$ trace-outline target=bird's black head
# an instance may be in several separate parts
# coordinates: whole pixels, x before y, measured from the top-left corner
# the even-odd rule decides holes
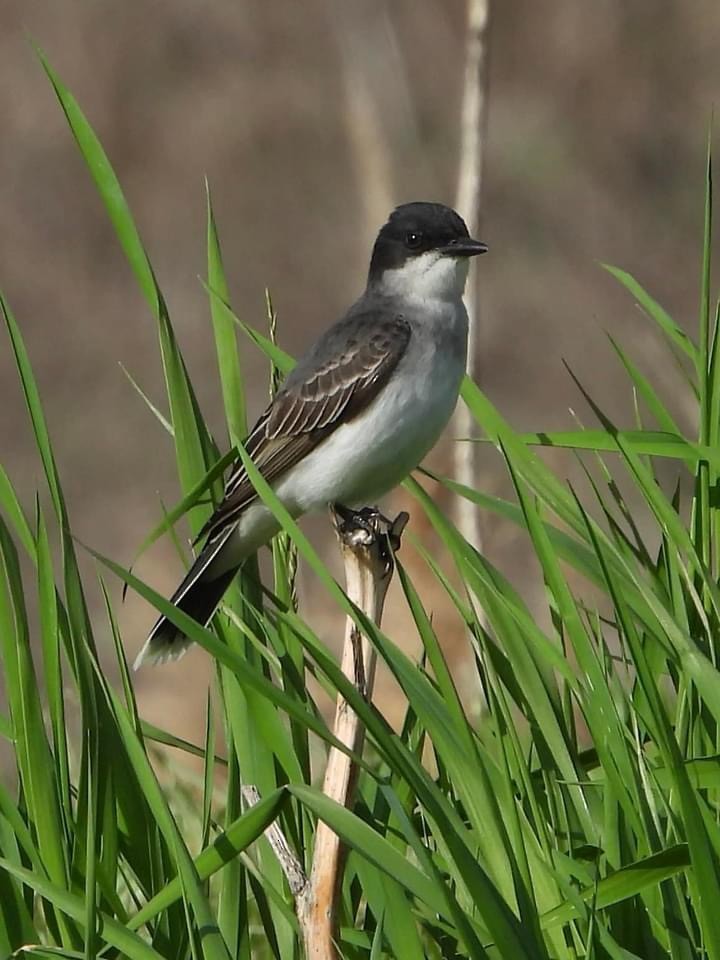
[[[388,270],[396,270],[402,267],[409,261],[429,253],[456,258],[466,258],[486,252],[486,245],[471,238],[464,221],[454,210],[440,203],[422,202],[412,202],[397,207],[390,216],[386,224],[381,228],[374,246],[370,266],[369,281],[377,280]]]

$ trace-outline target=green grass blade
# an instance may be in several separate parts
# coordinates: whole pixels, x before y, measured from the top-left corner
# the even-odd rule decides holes
[[[638,455],[646,454],[659,458],[678,459],[692,466],[702,460],[707,460],[720,468],[720,454],[708,445],[691,443],[681,436],[661,431],[638,430],[632,431],[585,430],[573,431],[521,434],[516,438],[525,444],[549,447],[565,448],[598,452],[619,452],[619,442],[621,441]]]
[[[47,530],[42,512],[38,508],[37,548],[38,595],[45,692],[53,738],[53,756],[62,814],[67,830],[73,818],[70,779],[70,757],[66,726],[65,689],[61,662],[60,629],[58,613],[58,603],[53,573],[53,566]]]
[[[42,707],[30,647],[29,630],[17,554],[4,524],[0,519],[0,646],[16,746],[16,753],[25,801],[37,838],[38,849],[49,877],[57,884],[66,885],[69,879],[69,866],[63,841],[64,830],[53,772],[55,767],[43,724]]]
[[[28,354],[17,323],[5,299],[0,294],[0,306],[10,338],[15,360],[32,425],[37,448],[39,452],[57,516],[63,527],[67,527],[67,514],[44,415],[36,382],[33,375]]]
[[[630,358],[627,353],[613,337],[609,335],[609,340],[639,395],[645,403],[648,409],[657,422],[661,430],[675,436],[681,436],[682,432],[674,419],[661,399],[648,380],[640,371]],[[649,453],[656,455],[652,448]]]
[[[206,180],[207,213],[208,287],[217,292],[218,296],[210,296],[210,308],[225,412],[229,430],[231,446],[235,446],[247,434],[247,421],[244,384],[242,378],[234,323],[225,306],[230,300],[209,186]]]
[[[675,322],[672,318],[644,289],[629,273],[608,264],[601,264],[605,269],[622,284],[643,310],[659,327],[670,341],[695,363],[698,363],[698,350],[686,334]]]
[[[10,528],[14,530],[28,556],[34,561],[36,556],[36,547],[34,537],[30,526],[5,470],[0,466],[0,508],[4,509],[6,520],[9,524]]]
[[[309,786],[291,785],[288,790],[337,833],[346,844],[359,853],[378,869],[400,884],[412,895],[426,903],[432,910],[449,920],[450,914],[445,891],[435,883],[385,839],[379,835],[353,813],[327,797],[320,791]]]
[[[134,390],[139,396],[147,407],[163,428],[171,437],[174,437],[174,428],[170,422],[150,399],[124,365],[119,363],[120,368]]]
[[[239,318],[232,310],[220,292],[208,285],[204,285],[212,301],[216,301],[219,307],[248,337],[265,355],[282,374],[288,373],[295,364],[295,360],[270,339]]]
[[[720,895],[720,872],[697,801],[686,772],[674,733],[670,727],[665,706],[648,665],[642,643],[622,596],[622,585],[616,581],[607,564],[603,564],[609,589],[638,673],[638,677],[651,712],[645,716],[652,724],[651,731],[667,768],[673,772],[673,780],[682,813],[692,868],[690,887],[698,918],[702,926],[708,956],[714,960],[720,956],[720,917],[714,909],[704,909],[702,904],[717,902]],[[601,560],[604,560],[604,552],[588,523],[588,531],[595,541]]]
[[[172,854],[177,872],[202,939],[204,955],[211,960],[227,960],[229,954],[220,934],[208,902],[201,888],[201,882],[194,864],[165,798],[129,715],[120,701],[108,688],[105,693],[109,698],[128,761],[131,765],[155,820]]]
[[[586,901],[593,899],[596,909],[602,909],[635,896],[648,887],[655,886],[687,870],[691,863],[686,843],[674,846],[621,869],[580,892],[582,899]],[[574,904],[566,903],[552,909],[542,916],[541,923],[544,929],[564,923],[576,915],[577,910]]]
[[[178,470],[183,490],[187,493],[205,473],[214,448],[204,423],[170,322],[166,304],[119,183],[103,148],[72,94],[62,83],[39,50],[38,55],[59,100],[77,144],[95,183],[132,270],[157,322],[175,441]],[[207,517],[198,517],[192,525],[198,530]]]
[[[0,858],[0,870],[5,870],[50,903],[68,917],[80,923],[84,923],[86,918],[86,909],[83,897],[69,892],[35,873]],[[98,918],[99,932],[105,942],[116,948],[123,957],[127,957],[131,960],[164,960],[162,954],[158,953],[136,934],[128,930],[125,925],[102,913]]]
[[[173,508],[166,512],[162,521],[146,536],[136,554],[133,566],[146,551],[161,537],[170,530],[185,516],[198,505],[203,494],[210,490],[236,458],[237,452],[233,449],[217,460],[204,475]]]
[[[165,598],[119,565],[93,550],[88,550],[97,560],[125,582],[182,630],[192,641],[197,643],[223,664],[228,667],[244,686],[259,693],[330,744],[347,753],[345,746],[328,732],[326,725],[313,714],[300,706],[297,699],[289,696],[248,666],[246,662],[226,645],[220,642],[210,630],[200,626],[190,617],[174,606]],[[351,754],[355,760],[362,764],[361,758]]]
[[[141,290],[151,307],[153,313],[157,318],[162,311],[161,296],[149,261],[120,185],[102,146],[72,94],[62,83],[42,52],[36,47],[37,55],[53,87],[78,146],[105,206],[116,233]]]

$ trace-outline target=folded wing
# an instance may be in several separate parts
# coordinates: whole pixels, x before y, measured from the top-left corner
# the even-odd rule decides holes
[[[247,438],[246,449],[266,481],[271,483],[296,464],[340,426],[359,414],[375,399],[405,352],[411,333],[409,324],[400,313],[390,314],[384,311],[353,313],[319,340],[314,349],[296,366]],[[207,536],[209,545],[236,524],[242,512],[257,496],[242,464],[238,463],[229,477],[222,501],[197,538]]]

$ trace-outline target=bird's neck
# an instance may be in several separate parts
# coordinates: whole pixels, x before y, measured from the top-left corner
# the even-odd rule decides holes
[[[428,253],[407,261],[400,267],[385,270],[376,277],[370,277],[370,285],[379,295],[406,300],[457,302],[462,298],[468,274],[468,260],[447,257],[432,253]]]

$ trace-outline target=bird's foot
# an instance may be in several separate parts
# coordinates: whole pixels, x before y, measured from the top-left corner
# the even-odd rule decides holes
[[[377,536],[383,527],[390,527],[391,521],[381,513],[378,508],[369,506],[358,509],[349,508],[339,503],[335,503],[330,507],[335,525],[341,535],[345,535],[356,529],[363,532],[369,536]]]
[[[377,543],[388,574],[393,568],[393,555],[399,550],[403,531],[409,519],[408,513],[403,511],[393,520],[388,519],[377,507],[366,507],[356,510],[335,502],[330,505],[331,517],[339,537],[344,543],[353,548],[362,547],[368,548]]]

